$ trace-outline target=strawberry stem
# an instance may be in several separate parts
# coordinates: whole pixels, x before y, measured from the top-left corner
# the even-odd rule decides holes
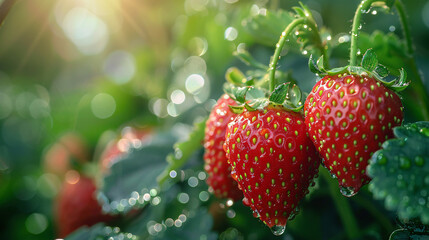
[[[357,41],[359,33],[361,26],[360,22],[362,13],[365,13],[376,0],[363,0],[359,5],[357,9],[356,10],[355,15],[353,21],[351,36],[351,40],[350,59],[350,66],[358,66],[357,57],[357,47],[358,49]]]
[[[269,65],[270,76],[269,81],[269,91],[272,92],[275,88],[275,72],[278,61],[280,58],[280,54],[286,42],[287,38],[294,28],[306,22],[306,19],[302,18],[298,18],[298,19],[293,20],[286,28],[282,33],[278,43],[277,42],[275,52],[274,54]]]
[[[327,52],[325,46],[322,41],[317,25],[314,20],[309,11],[304,17],[298,18],[291,22],[282,33],[278,43],[276,45],[276,49],[274,54],[269,65],[269,73],[270,71],[269,80],[269,89],[271,93],[276,87],[275,76],[275,71],[277,66],[278,60],[279,62],[281,52],[286,42],[287,38],[294,28],[302,24],[308,25],[307,29],[311,29],[316,36],[319,41],[318,45],[325,64],[325,66],[329,68],[329,64],[327,56]],[[307,8],[303,5],[302,6],[307,12]]]
[[[411,108],[416,115],[416,120],[429,120],[429,98],[428,94],[425,90],[422,79],[416,64],[414,56],[414,49],[413,45],[408,21],[403,2],[399,0],[396,0],[394,4],[399,16],[405,40],[406,48],[407,52],[409,56],[408,64],[411,71],[407,70],[412,74],[413,80],[412,82],[404,94],[409,95],[410,99],[414,99],[412,104],[406,104],[405,102],[407,108],[411,110]],[[415,113],[420,113],[419,115]]]
[[[359,228],[350,205],[347,199],[341,194],[339,190],[338,185],[334,179],[330,177],[328,171],[322,167],[318,169],[320,174],[328,184],[330,193],[336,207],[341,220],[347,235],[347,239],[358,239],[359,235]]]
[[[4,0],[0,7],[0,25],[1,27],[3,23],[10,10],[12,7],[16,2],[16,0]]]
[[[403,34],[405,38],[406,42],[407,52],[411,57],[414,53],[414,50],[412,41],[411,36],[408,20],[406,14],[404,5],[401,0],[396,0],[394,4],[399,16],[400,21],[402,26]]]

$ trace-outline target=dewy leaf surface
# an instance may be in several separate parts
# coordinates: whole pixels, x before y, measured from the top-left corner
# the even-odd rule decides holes
[[[117,240],[138,240],[139,238],[133,234],[120,232],[120,230],[117,226],[113,228],[109,226],[105,226],[102,222],[97,224],[90,227],[82,227],[71,234],[64,239],[69,240],[98,240],[102,239]]]
[[[151,198],[156,196],[159,190],[157,178],[164,170],[168,165],[166,159],[168,154],[174,151],[172,147],[175,141],[175,137],[170,134],[159,134],[150,142],[140,148],[132,148],[128,154],[122,157],[119,161],[112,165],[110,170],[110,174],[104,177],[102,189],[98,195],[99,200],[104,203],[103,210],[114,213],[121,212],[126,212],[133,208],[146,205],[147,201],[143,200],[143,195],[147,193],[150,194]]]
[[[417,218],[424,224],[429,224],[429,122],[418,122],[399,127],[395,127],[394,132],[396,138],[388,140],[383,144],[382,149],[378,151],[373,155],[367,170],[368,174],[372,179],[369,188],[373,193],[375,198],[384,200],[386,208],[390,210],[396,211],[400,219],[407,220]]]

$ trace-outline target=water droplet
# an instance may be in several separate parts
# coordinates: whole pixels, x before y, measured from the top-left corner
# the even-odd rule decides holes
[[[271,230],[274,235],[279,236],[283,234],[285,232],[286,226],[276,225],[272,227]]]
[[[356,194],[357,193],[353,187],[350,187],[340,186],[340,191],[342,195],[346,197],[350,197]]]
[[[246,197],[244,197],[242,201],[244,205],[249,206],[250,206],[250,202],[248,198]]]
[[[400,157],[400,167],[403,169],[409,169],[411,166],[411,160],[409,158],[405,157]]]
[[[429,137],[429,128],[422,128],[421,130],[420,128],[420,133],[421,133],[427,137]]]
[[[256,210],[254,211],[253,212],[253,216],[256,218],[260,218],[260,215],[258,211]]]
[[[330,173],[331,177],[335,179],[338,177],[333,173]]]
[[[425,161],[423,157],[419,156],[415,157],[415,162],[417,166],[423,166]]]
[[[424,180],[425,184],[428,185],[429,185],[429,176],[426,176]]]
[[[377,163],[380,165],[385,165],[387,163],[387,159],[383,153],[380,153],[377,157]]]
[[[294,219],[296,215],[296,214],[297,213],[293,212],[289,215],[288,219],[289,221]]]

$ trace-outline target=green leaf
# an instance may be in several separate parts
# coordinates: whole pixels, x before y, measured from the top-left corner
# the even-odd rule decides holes
[[[384,199],[386,208],[390,210],[396,211],[400,219],[409,219],[418,218],[424,224],[429,224],[429,208],[427,207],[428,197],[427,192],[429,184],[429,122],[418,122],[399,127],[394,128],[394,134],[396,138],[384,142],[381,149],[374,154],[367,169],[368,174],[372,179],[369,188],[376,199]]]
[[[167,165],[166,159],[168,154],[174,151],[172,147],[176,139],[171,133],[166,133],[162,134],[158,134],[149,142],[140,148],[131,148],[127,154],[123,156],[114,164],[110,167],[110,174],[106,175],[103,180],[103,185],[97,197],[99,201],[103,203],[103,210],[113,213],[126,212],[134,208],[145,206],[148,201],[136,201],[139,197],[146,193],[156,196],[159,191],[157,177],[166,169]]]
[[[282,84],[278,86],[277,86],[271,94],[269,98],[270,101],[278,104],[282,104],[286,99],[286,97],[288,93],[289,84]]]
[[[236,51],[232,54],[237,57],[243,62],[247,65],[264,71],[266,72],[266,71],[268,68],[269,67],[261,63],[251,56],[249,52],[245,50],[239,50],[241,51]]]
[[[118,227],[114,227],[106,226],[102,223],[97,224],[90,227],[82,227],[77,230],[65,238],[65,240],[98,240],[102,239],[121,240],[139,240],[138,236],[132,235],[134,234],[120,232],[120,230]]]
[[[186,218],[181,227],[177,227],[173,226],[167,228],[163,231],[161,231],[158,235],[153,238],[156,240],[166,240],[175,239],[179,240],[200,239],[204,235],[204,239],[213,240],[217,239],[217,234],[214,232],[212,232],[213,220],[212,216],[208,212],[206,208],[200,208],[194,213],[190,216]]]
[[[378,64],[377,56],[376,55],[374,51],[370,48],[369,50],[368,48],[364,55],[362,59],[361,66],[365,69],[371,72],[371,71],[375,70]]]
[[[174,154],[169,154],[167,158],[168,165],[163,172],[158,178],[159,184],[162,186],[169,177],[170,171],[179,169],[183,167],[192,155],[195,152],[202,147],[202,142],[204,138],[205,124],[206,120],[200,122],[194,125],[193,129],[186,141],[181,142],[174,144]]]
[[[240,70],[235,67],[231,67],[227,69],[225,76],[226,80],[232,84],[239,86],[243,85],[246,81],[246,77],[245,76]]]

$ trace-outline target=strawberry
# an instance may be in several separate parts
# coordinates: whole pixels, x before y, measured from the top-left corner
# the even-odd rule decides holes
[[[151,135],[151,129],[140,129],[132,127],[126,127],[122,129],[120,137],[118,139],[114,139],[109,142],[101,155],[100,163],[100,169],[103,174],[108,174],[111,166],[115,163],[120,160],[120,157],[124,155],[128,151],[130,147],[135,146],[141,145],[143,141],[146,141]]]
[[[61,179],[63,179],[67,172],[74,169],[87,162],[89,158],[88,150],[86,145],[82,138],[78,134],[73,132],[69,132],[60,137],[56,142],[47,148],[45,153],[43,157],[43,167],[45,172],[53,174],[57,176]]]
[[[56,210],[56,217],[58,228],[58,235],[61,239],[82,226],[90,226],[100,222],[109,222],[115,217],[102,213],[102,210],[95,197],[96,186],[91,178],[80,176],[77,182],[64,182],[62,189],[57,199]]]
[[[403,117],[401,101],[397,94],[387,88],[378,81],[366,75],[361,76],[356,74],[340,74],[333,76],[327,75],[316,84],[306,100],[304,108],[305,114],[305,122],[308,127],[308,132],[313,142],[324,159],[323,163],[334,176],[338,179],[341,191],[346,196],[351,196],[357,193],[362,186],[370,181],[365,171],[372,154],[379,149],[382,143],[393,136],[392,128],[401,124]]]
[[[236,115],[230,110],[229,105],[236,105],[235,101],[228,97],[225,93],[217,102],[212,111],[206,123],[204,143],[205,153],[204,152],[205,169],[208,174],[207,183],[210,187],[210,191],[219,198],[229,198],[235,201],[242,199],[243,196],[240,190],[238,189],[237,184],[231,177],[231,168],[227,161],[223,146],[225,139],[225,134],[228,123],[230,123]]]
[[[308,189],[317,173],[320,162],[316,149],[307,135],[303,117],[298,113],[286,110],[283,106],[270,104],[261,110],[249,111],[245,110],[240,114],[228,125],[224,147],[232,168],[232,176],[237,182],[244,195],[243,203],[251,207],[255,216],[259,217],[266,225],[272,229],[274,234],[279,235],[283,233],[288,218],[294,215],[299,202],[309,191]]]

